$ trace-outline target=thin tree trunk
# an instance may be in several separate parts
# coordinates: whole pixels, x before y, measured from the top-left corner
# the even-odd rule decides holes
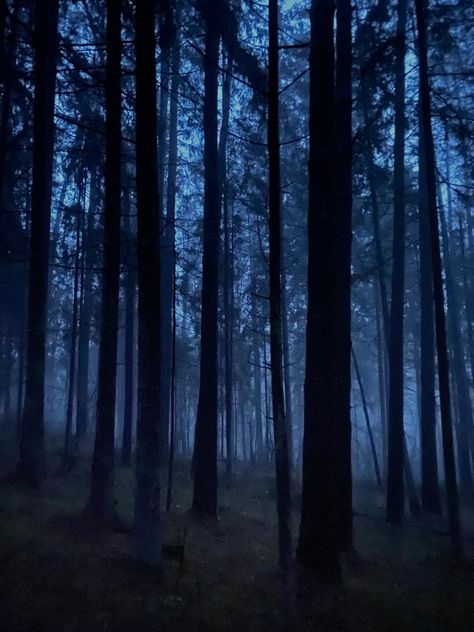
[[[440,242],[436,201],[436,166],[431,121],[431,99],[428,70],[428,58],[426,26],[427,3],[423,0],[415,0],[418,37],[420,95],[420,131],[426,176],[427,212],[429,219],[435,311],[435,325],[438,361],[438,373],[442,428],[446,486],[451,537],[455,554],[460,554],[462,550],[462,541],[459,511],[451,411],[448,356],[446,334],[446,319],[444,309],[444,297]]]
[[[57,54],[58,0],[52,0],[48,3],[36,2],[35,23],[35,77],[33,151],[33,169],[30,248],[29,261],[29,278],[25,397],[20,444],[20,455],[17,471],[20,478],[32,485],[40,485],[43,475],[45,462],[44,445],[44,403],[47,311],[48,299],[48,271],[54,140],[54,112]]]
[[[131,466],[134,392],[134,368],[135,328],[134,324],[135,318],[136,258],[133,246],[128,248],[133,254],[126,263],[125,280],[125,339],[124,362],[124,394],[123,425],[121,459],[122,465]],[[130,203],[129,192],[124,192],[124,230],[129,243],[134,242],[130,224]]]
[[[117,350],[120,271],[120,226],[121,204],[121,5],[115,0],[107,0],[107,36],[106,89],[106,147],[105,182],[104,250],[102,291],[102,311],[100,337],[95,438],[90,493],[88,509],[96,519],[111,519],[113,512],[113,487]]]
[[[383,488],[383,483],[373,434],[365,395],[358,364],[354,351],[352,349],[352,357],[357,380],[360,392],[363,408],[372,455],[374,463],[374,468],[378,487],[382,492]]]
[[[160,485],[159,475],[160,449],[160,377],[161,318],[159,223],[161,214],[158,178],[156,82],[155,41],[155,3],[147,0],[138,0],[136,8],[135,35],[136,67],[136,108],[137,210],[138,308],[138,394],[136,478],[133,535],[136,556],[139,560],[156,567],[161,566]]]
[[[88,217],[83,226],[82,242],[84,255],[82,261],[81,302],[79,321],[77,397],[75,449],[76,454],[80,455],[82,448],[82,444],[87,433],[89,424],[89,349],[93,296],[92,283],[93,277],[92,268],[95,249],[92,242],[92,237],[94,222],[94,202],[98,202],[101,188],[99,179],[95,170],[91,175],[90,185]]]
[[[288,433],[288,452],[290,475],[290,480],[294,467],[294,441],[293,418],[291,379],[291,361],[289,337],[288,326],[288,305],[286,285],[284,242],[282,240],[282,257],[281,286],[282,290],[281,297],[282,321],[282,333],[283,355],[285,405],[287,431]]]
[[[2,61],[3,71],[3,81],[2,102],[0,122],[0,232],[0,246],[2,239],[7,236],[4,233],[4,227],[9,221],[7,216],[3,217],[6,209],[6,201],[4,198],[4,191],[6,183],[6,172],[7,144],[10,137],[11,101],[14,82],[15,60],[17,45],[17,17],[19,5],[19,0],[14,0],[12,11],[9,22],[10,24],[10,30],[5,48],[5,56]],[[3,15],[3,23],[5,20],[5,15]],[[7,11],[6,5],[4,10]]]
[[[423,509],[435,514],[441,514],[441,504],[439,488],[436,441],[435,366],[433,292],[432,262],[429,221],[427,211],[426,182],[426,173],[422,144],[420,139],[419,164],[419,229],[420,251],[420,307],[421,311],[420,332],[420,402],[422,505]]]
[[[339,553],[341,546],[341,499],[337,469],[342,465],[339,460],[336,410],[334,339],[335,231],[333,210],[335,203],[334,183],[335,175],[335,102],[334,87],[335,61],[334,38],[334,5],[323,0],[312,0],[311,8],[310,82],[308,250],[308,289],[304,424],[302,497],[301,519],[297,557],[308,571],[331,583],[340,581]]]
[[[457,293],[456,281],[453,276],[451,261],[451,254],[448,231],[443,209],[440,204],[439,212],[443,247],[447,302],[447,323],[452,351],[452,368],[456,390],[459,413],[458,456],[459,460],[458,464],[460,488],[465,493],[469,493],[472,489],[473,482],[470,458],[470,441],[473,431],[473,419],[467,374],[466,369],[459,320],[458,321],[460,306]]]
[[[219,0],[210,0],[207,4],[204,68],[204,164],[205,168],[202,285],[200,380],[194,451],[195,470],[193,498],[193,509],[197,512],[213,517],[217,517],[217,406],[218,384],[217,364],[218,296],[219,222],[220,195],[219,188],[217,131],[218,71],[219,33],[218,21],[219,7]]]
[[[255,270],[252,277],[250,290],[251,298],[252,343],[253,373],[255,405],[255,423],[256,445],[256,456],[257,462],[262,463],[264,460],[263,431],[262,416],[262,394],[261,389],[262,385],[260,347],[258,337],[258,324],[256,298],[257,288],[255,276]]]
[[[278,0],[269,0],[268,92],[268,145],[269,167],[269,248],[270,301],[270,345],[273,425],[274,431],[279,552],[279,564],[284,580],[288,581],[291,559],[291,501],[288,446],[288,436],[284,403],[283,360],[281,282],[281,190],[280,157],[279,106],[278,13]]]
[[[168,204],[175,204],[174,200],[170,200],[165,185],[167,137],[168,104],[170,103],[170,73],[178,55],[177,67],[179,64],[179,43],[175,42],[175,27],[170,0],[160,0],[158,7],[160,11],[159,32],[159,41],[161,61],[160,70],[159,112],[157,123],[158,137],[158,187],[160,194],[160,216],[162,228],[161,271],[161,373],[160,422],[160,453],[162,457],[167,457],[169,453],[170,384],[171,368],[172,307],[171,303],[173,280],[172,266],[173,260],[174,225],[170,224],[170,211]],[[169,150],[168,157],[170,165],[168,176],[172,175],[171,162],[176,163],[176,156],[172,156],[173,149],[172,144],[176,144],[176,124],[173,120],[176,116],[176,104],[178,96],[175,88],[171,102],[169,118]],[[180,70],[174,69],[173,82],[176,82],[175,77]],[[174,223],[174,205],[171,211]]]
[[[82,207],[78,206],[76,220],[76,232],[74,273],[73,288],[73,305],[71,325],[71,334],[69,362],[68,385],[68,392],[65,434],[63,457],[63,471],[66,473],[74,464],[72,432],[75,383],[76,369],[76,357],[78,314],[79,297],[78,292],[79,287],[80,267],[81,226],[82,222],[81,215],[83,211]]]
[[[178,151],[178,108],[180,76],[180,39],[176,35],[172,56],[172,73],[170,98],[169,131],[169,144],[167,185],[166,196],[166,217],[163,235],[162,261],[163,265],[162,275],[163,280],[162,297],[162,341],[168,345],[169,335],[173,336],[171,318],[176,308],[175,304],[169,305],[170,293],[166,294],[166,288],[174,287],[176,272],[175,268],[176,256],[175,230],[176,210],[176,182]],[[161,368],[165,373],[163,380],[163,390],[161,399],[164,400],[168,391],[166,383],[166,364],[165,349],[162,349],[163,364]],[[176,358],[171,356],[171,368],[176,362]],[[163,416],[167,419],[168,413],[163,407]],[[171,416],[176,417],[176,413],[171,409]],[[173,406],[173,401],[171,397],[169,405]],[[165,433],[163,430],[161,442]],[[176,297],[173,289],[172,294]]]
[[[174,261],[173,296],[172,338],[171,391],[170,432],[170,440],[168,466],[168,481],[166,503],[166,509],[169,513],[171,509],[172,489],[173,484],[174,462],[176,447],[176,265]]]
[[[18,349],[19,360],[18,381],[17,399],[16,410],[16,416],[17,422],[16,431],[17,437],[20,437],[21,431],[21,425],[23,409],[24,381],[25,356],[24,339],[25,337],[23,333],[21,333]]]
[[[388,465],[386,518],[389,523],[397,524],[401,522],[404,511],[404,359],[403,331],[405,282],[405,61],[407,0],[399,0],[397,16],[397,41],[395,67],[395,129],[393,198],[394,206],[393,237],[393,257],[389,349],[389,381],[388,434]]]
[[[352,234],[352,8],[350,0],[336,0],[337,14],[335,88],[335,134],[337,177],[338,184],[335,190],[335,224],[334,237],[338,255],[334,257],[334,329],[337,333],[334,337],[334,399],[336,419],[336,438],[338,489],[340,500],[340,519],[338,527],[340,534],[340,550],[347,552],[352,550],[352,526],[353,522],[352,505],[351,412],[351,256]]]
[[[474,333],[473,329],[474,317],[474,301],[472,288],[472,284],[468,278],[467,273],[468,266],[465,250],[464,231],[462,218],[460,214],[459,219],[460,242],[461,250],[461,262],[463,274],[463,288],[466,316],[466,323],[468,339],[469,354],[471,374],[471,381],[474,386]]]
[[[382,328],[379,303],[379,297],[377,291],[374,285],[374,299],[376,310],[376,329],[377,351],[378,373],[379,398],[380,414],[380,421],[382,440],[382,471],[383,473],[382,480],[386,481],[387,453],[387,433],[386,410],[386,400],[385,387],[386,381],[385,377],[384,364],[385,344],[382,334]]]

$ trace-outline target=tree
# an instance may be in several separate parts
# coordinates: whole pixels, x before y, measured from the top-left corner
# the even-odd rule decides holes
[[[54,116],[58,26],[58,0],[53,0],[45,5],[37,1],[35,5],[35,89],[34,98],[33,169],[31,204],[31,230],[29,259],[27,344],[25,398],[20,441],[20,455],[17,471],[20,478],[31,485],[40,485],[44,470],[44,396],[45,374],[45,349],[48,295],[48,270],[54,143]]]
[[[120,271],[121,178],[121,3],[116,0],[107,0],[107,22],[106,45],[107,49],[105,94],[106,106],[105,142],[106,146],[105,175],[104,249],[103,260],[102,297],[96,419],[96,425],[91,484],[88,508],[94,517],[100,519],[110,519],[113,512],[113,486],[116,388],[118,318]]]
[[[453,548],[456,554],[461,553],[462,545],[459,511],[451,411],[448,355],[446,333],[446,319],[444,309],[444,295],[439,231],[436,201],[436,166],[431,119],[431,98],[428,69],[427,22],[427,3],[423,0],[415,0],[418,37],[420,102],[419,106],[420,134],[426,180],[427,212],[429,221],[433,279],[436,342],[438,363],[438,374],[445,473],[449,521]]]
[[[404,388],[403,384],[404,370],[403,326],[405,285],[405,59],[406,37],[406,0],[399,0],[397,12],[397,34],[395,72],[395,127],[393,193],[394,214],[393,225],[393,257],[389,347],[389,395],[388,418],[388,467],[386,516],[388,523],[401,523],[404,509],[404,421]]]
[[[427,209],[426,182],[426,175],[422,143],[420,138],[419,169],[419,219],[420,283],[420,309],[421,313],[420,330],[420,379],[421,385],[420,401],[421,459],[422,506],[424,510],[437,514],[441,513],[441,503],[439,491],[436,439],[435,367],[435,353],[432,267],[429,223]]]
[[[133,393],[134,387],[135,329],[134,325],[135,315],[136,257],[129,255],[128,265],[125,274],[125,301],[124,366],[124,400],[122,441],[121,460],[124,465],[131,466],[132,444],[133,409],[134,397]],[[124,192],[124,230],[128,240],[132,242],[132,235],[130,217],[130,192]],[[131,249],[134,254],[134,245]]]
[[[272,395],[272,407],[274,432],[277,501],[279,536],[279,566],[286,580],[291,560],[291,500],[288,443],[284,400],[283,377],[282,306],[281,273],[281,187],[280,164],[279,98],[278,41],[278,0],[269,0],[268,92],[268,145],[269,167],[269,234],[270,330],[270,360]]]
[[[334,402],[337,407],[336,418],[338,437],[338,462],[339,491],[341,495],[340,538],[340,550],[347,552],[352,549],[352,488],[351,443],[352,434],[350,410],[351,386],[351,254],[352,232],[352,10],[350,0],[336,0],[337,14],[335,88],[335,134],[337,169],[336,175],[338,184],[335,197],[335,223],[334,236],[337,247],[337,255],[334,260],[335,303],[334,310],[334,326],[336,333],[334,338],[335,384]]]
[[[225,374],[225,418],[226,452],[226,484],[229,488],[232,483],[232,471],[234,435],[232,413],[233,371],[233,267],[231,245],[232,218],[229,218],[229,189],[227,179],[227,144],[230,110],[230,99],[232,60],[228,59],[223,79],[222,118],[218,147],[219,157],[219,173],[224,236],[223,269],[224,354]]]
[[[213,517],[217,516],[217,395],[218,391],[217,358],[217,319],[220,197],[218,167],[217,122],[219,24],[220,3],[216,0],[207,0],[205,14],[206,24],[204,66],[204,96],[203,117],[204,139],[204,162],[205,172],[202,277],[200,381],[195,437],[194,458],[194,478],[193,509],[197,512]]]
[[[338,317],[335,312],[350,300],[344,293],[348,288],[336,292],[337,274],[343,273],[344,280],[349,271],[341,269],[342,263],[336,263],[335,256],[341,256],[346,266],[350,259],[346,250],[350,245],[350,232],[347,240],[347,220],[350,216],[346,209],[341,215],[342,205],[336,207],[335,182],[336,174],[334,4],[323,0],[314,0],[311,5],[309,163],[308,256],[308,301],[307,310],[302,499],[301,520],[297,556],[304,568],[326,581],[336,582],[340,580],[339,552],[347,545],[348,503],[347,474],[350,470],[347,448],[347,429],[343,430],[350,413],[339,405],[338,398],[343,396],[347,404],[346,392],[339,393],[338,369],[346,370],[350,346],[336,344],[336,335],[350,340],[350,319]],[[346,238],[336,247],[336,238],[342,232]],[[347,99],[347,91],[343,90],[337,97]],[[339,106],[346,116],[346,104],[339,102]],[[342,153],[347,141],[337,144]],[[347,172],[343,172],[342,177],[347,184]],[[336,330],[336,324],[344,330]]]
[[[160,261],[159,238],[160,204],[158,176],[155,38],[155,16],[156,4],[154,0],[137,0],[135,21],[136,81],[136,152],[138,296],[138,401],[136,473],[133,535],[137,559],[154,566],[161,566],[160,503],[159,457],[160,447],[160,295]]]

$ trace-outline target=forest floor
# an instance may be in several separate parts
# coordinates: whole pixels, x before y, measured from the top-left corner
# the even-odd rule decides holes
[[[66,478],[50,476],[41,491],[34,493],[3,484],[0,488],[0,631],[5,632],[83,632],[99,630],[123,632],[167,631],[182,632],[271,631],[276,630],[390,632],[469,632],[474,630],[474,562],[473,529],[468,539],[466,560],[452,560],[444,523],[409,523],[397,528],[384,524],[381,503],[377,509],[373,489],[356,493],[355,544],[358,555],[345,562],[343,587],[319,590],[310,600],[295,601],[291,615],[285,615],[284,600],[276,572],[277,554],[273,480],[268,476],[238,470],[233,488],[220,491],[220,515],[217,524],[197,523],[187,512],[192,497],[188,463],[178,463],[172,512],[165,516],[165,544],[184,544],[184,559],[165,559],[162,577],[132,560],[128,533],[96,531],[86,524],[81,512],[87,499],[88,475],[85,465]],[[131,471],[118,468],[115,486],[118,512],[126,524],[131,521],[133,480]],[[11,451],[0,446],[1,465],[8,466],[12,459]],[[474,526],[474,517],[465,515],[465,520]]]

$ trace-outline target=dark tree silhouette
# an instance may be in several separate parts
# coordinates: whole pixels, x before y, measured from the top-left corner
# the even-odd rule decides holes
[[[105,129],[106,137],[104,239],[101,317],[95,437],[90,494],[88,508],[94,517],[100,519],[109,519],[113,512],[113,486],[116,388],[118,313],[119,301],[120,263],[121,185],[121,3],[114,0],[107,0],[107,28],[106,95],[106,118]]]
[[[216,0],[207,0],[205,12],[206,25],[204,67],[204,108],[203,112],[205,181],[204,200],[202,301],[201,320],[200,382],[195,436],[194,459],[194,479],[193,510],[213,517],[217,516],[217,400],[218,386],[217,363],[217,315],[218,293],[219,226],[220,204],[218,165],[217,120],[219,25],[220,3]]]
[[[278,39],[278,0],[270,0],[269,4],[268,95],[268,145],[269,167],[269,244],[270,322],[270,362],[272,393],[272,405],[275,451],[276,483],[279,536],[279,567],[286,578],[289,571],[291,558],[291,502],[288,447],[288,434],[286,425],[283,378],[282,304],[281,295],[281,186],[280,163]]]
[[[347,552],[352,549],[352,503],[351,426],[350,406],[351,390],[351,254],[352,232],[352,12],[350,0],[336,0],[337,16],[335,86],[335,138],[337,171],[335,175],[336,188],[335,192],[334,235],[337,251],[334,255],[334,326],[336,334],[334,338],[335,385],[334,402],[336,406],[338,474],[339,479],[338,486],[340,497],[340,550]]]
[[[134,238],[131,229],[130,215],[131,211],[130,193],[124,191],[124,232],[129,243],[128,252],[129,256],[126,262],[125,279],[125,305],[124,360],[124,398],[123,421],[121,460],[124,465],[131,465],[134,392],[135,327],[136,265]]]
[[[138,395],[136,478],[134,514],[134,543],[138,559],[158,567],[161,562],[160,500],[159,463],[160,397],[160,261],[159,238],[160,204],[158,185],[156,78],[155,14],[156,6],[155,0],[137,0],[135,21],[136,79],[137,235],[138,279]]]
[[[32,485],[40,485],[44,471],[44,405],[45,349],[48,296],[48,269],[53,165],[55,88],[57,57],[58,1],[53,0],[45,4],[39,1],[35,2],[35,78],[33,152],[33,170],[31,208],[31,231],[29,259],[27,344],[25,397],[20,442],[20,455],[17,471],[20,478]]]
[[[421,142],[426,180],[427,212],[429,221],[432,262],[435,320],[436,342],[438,365],[438,374],[445,473],[448,509],[451,537],[455,553],[461,553],[462,546],[455,461],[451,410],[448,355],[446,333],[446,318],[444,308],[444,298],[441,253],[436,196],[436,166],[431,119],[431,97],[428,68],[427,23],[427,3],[423,0],[415,0],[418,39],[420,100],[419,109]]]
[[[439,489],[436,441],[435,365],[434,313],[432,264],[429,223],[427,209],[426,176],[423,147],[420,138],[419,179],[419,211],[420,261],[420,309],[421,313],[420,328],[420,380],[421,384],[420,403],[421,457],[421,479],[422,487],[421,496],[423,509],[436,514],[441,513],[441,503]]]
[[[346,331],[335,331],[335,310],[342,298],[342,294],[335,298],[336,272],[339,268],[334,259],[351,241],[344,241],[341,250],[336,247],[336,236],[342,226],[338,226],[340,216],[334,213],[335,203],[335,62],[334,35],[334,5],[323,0],[313,0],[311,7],[310,82],[310,117],[308,243],[308,302],[307,315],[302,494],[301,521],[297,557],[304,567],[324,580],[335,582],[340,580],[339,553],[343,545],[342,523],[347,519],[347,489],[339,468],[346,470],[347,447],[339,424],[344,421],[339,417],[343,412],[346,419],[350,411],[343,411],[336,401],[343,393],[339,395],[337,369],[346,367],[347,357],[339,355],[341,347],[335,344],[335,335],[346,337]],[[344,321],[344,329],[350,325],[350,321]],[[350,344],[347,350],[350,362]],[[347,262],[347,252],[342,255]]]
[[[388,467],[386,515],[388,523],[401,523],[404,509],[404,389],[404,369],[403,328],[405,285],[405,59],[406,37],[406,17],[407,9],[406,0],[399,0],[397,12],[397,35],[395,69],[395,130],[394,153],[393,198],[394,211],[393,230],[393,257],[389,347],[389,394],[388,417]]]

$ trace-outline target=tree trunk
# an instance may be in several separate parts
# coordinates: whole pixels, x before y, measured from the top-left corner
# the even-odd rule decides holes
[[[307,318],[302,497],[301,520],[297,556],[304,567],[326,581],[336,582],[340,581],[339,553],[341,545],[341,522],[342,512],[338,470],[342,464],[339,459],[338,433],[336,416],[338,408],[335,403],[336,364],[334,339],[335,231],[333,210],[335,206],[335,163],[334,26],[334,5],[323,0],[313,0],[311,6],[309,160],[308,261],[308,295]]]
[[[10,136],[11,101],[14,79],[15,60],[17,45],[17,26],[18,22],[17,17],[19,5],[19,0],[14,0],[12,11],[10,18],[10,30],[6,44],[4,45],[5,53],[4,59],[2,59],[2,81],[3,85],[1,114],[0,121],[0,252],[5,248],[1,242],[6,236],[4,233],[4,228],[9,222],[8,216],[4,216],[6,204],[4,197],[4,191],[6,183],[6,173],[7,143]],[[5,24],[5,19],[7,10],[6,3],[2,10],[3,26],[1,32],[3,35]]]
[[[72,435],[73,413],[76,367],[76,356],[78,313],[79,295],[78,295],[80,271],[80,262],[81,232],[82,216],[83,210],[81,206],[77,206],[76,213],[76,232],[74,273],[73,288],[73,305],[71,325],[71,334],[69,362],[68,389],[65,435],[63,457],[63,471],[66,473],[74,464],[73,444]]]
[[[461,250],[461,262],[463,273],[463,288],[466,316],[466,323],[468,339],[471,379],[471,380],[474,385],[474,333],[473,329],[474,319],[474,300],[472,288],[472,284],[468,278],[467,273],[468,265],[465,250],[465,241],[462,217],[460,214],[459,219],[460,242]]]
[[[100,337],[95,438],[89,506],[92,515],[98,519],[110,519],[113,512],[113,485],[117,351],[118,314],[119,302],[120,267],[121,168],[121,5],[114,0],[107,0],[107,36],[106,89],[106,140],[105,185],[104,248],[102,292],[102,307]]]
[[[431,252],[429,219],[427,214],[426,175],[422,145],[420,141],[419,162],[419,223],[420,277],[420,308],[421,312],[420,333],[420,416],[421,440],[421,466],[422,506],[424,510],[436,514],[441,514],[441,503],[439,489],[436,440],[435,366],[433,293],[432,258]]]
[[[397,16],[397,41],[395,65],[395,132],[393,198],[394,209],[393,232],[393,257],[389,346],[389,395],[388,418],[388,465],[386,519],[393,524],[401,523],[404,511],[404,357],[403,330],[405,283],[405,59],[406,37],[406,17],[407,11],[406,0],[399,0]]]
[[[173,304],[172,327],[172,343],[171,386],[171,394],[170,403],[171,407],[170,422],[170,440],[168,466],[168,481],[166,503],[166,509],[169,513],[171,506],[174,461],[176,449],[176,332],[176,267],[174,261],[173,290]]]
[[[121,457],[122,465],[131,466],[134,390],[134,367],[135,329],[134,325],[135,315],[136,259],[134,244],[129,249],[129,259],[126,263],[125,280],[125,335],[124,370],[124,394],[123,427]],[[130,225],[130,192],[124,192],[124,232],[130,244],[134,243],[133,237]]]
[[[222,101],[222,120],[219,143],[219,160],[220,182],[222,197],[224,244],[223,289],[224,315],[224,353],[225,375],[225,417],[226,455],[226,486],[230,489],[232,482],[233,427],[232,409],[233,361],[233,271],[231,245],[232,219],[232,213],[229,219],[229,195],[228,195],[226,154],[230,109],[230,98],[232,63],[230,58],[226,65],[226,71],[223,78]]]
[[[94,249],[92,241],[92,235],[94,223],[94,214],[95,204],[98,200],[101,188],[100,179],[95,171],[91,173],[88,216],[83,225],[83,231],[82,242],[84,246],[83,266],[81,286],[81,303],[79,320],[77,402],[75,448],[76,454],[80,455],[83,442],[89,428],[89,351],[93,296],[92,282],[93,278],[92,266],[94,255]]]
[[[29,277],[26,372],[25,398],[20,443],[20,456],[18,464],[18,476],[31,485],[40,485],[44,470],[44,401],[47,309],[48,301],[48,270],[54,140],[54,113],[57,52],[58,0],[52,0],[47,3],[35,2],[35,77],[33,151],[33,167]]]
[[[281,249],[282,268],[281,273],[281,300],[282,322],[283,367],[284,373],[284,384],[285,404],[286,422],[288,437],[288,457],[289,461],[290,481],[294,468],[294,440],[293,417],[291,378],[291,360],[289,336],[288,325],[288,294],[286,289],[287,283],[286,278],[284,244],[282,240]]]
[[[171,401],[169,397],[171,376],[168,368],[176,361],[170,355],[172,350],[170,344],[172,337],[172,314],[175,308],[171,300],[173,293],[175,270],[175,219],[176,197],[176,181],[178,150],[178,108],[180,73],[180,50],[181,42],[175,37],[171,65],[172,73],[170,98],[168,170],[166,196],[166,213],[161,254],[162,270],[162,290],[161,294],[162,328],[162,347],[161,351],[162,361],[161,369],[162,373],[162,395],[160,400],[162,404],[162,429],[160,442],[162,454],[167,454],[167,449],[163,445],[168,436],[168,430],[167,421],[170,416],[170,405]]]
[[[165,194],[165,164],[167,152],[167,123],[168,105],[170,101],[170,73],[173,69],[177,46],[173,46],[175,38],[175,28],[170,0],[160,0],[158,6],[160,11],[159,30],[159,41],[161,62],[160,67],[159,113],[157,122],[158,138],[158,187],[160,194],[160,216],[164,215],[166,206],[166,217],[161,217],[162,232],[161,267],[161,362],[160,433],[160,453],[163,457],[167,457],[169,449],[170,387],[171,364],[172,312],[171,298],[173,293],[173,276],[172,272],[173,258],[173,245],[170,241],[172,234],[174,239],[174,226],[170,226],[169,220],[170,212],[168,208],[169,196]],[[169,125],[169,164],[172,160],[171,151],[171,143],[176,141],[171,138],[172,134],[176,135],[176,128],[172,131],[173,121],[173,101],[171,101]],[[171,95],[176,103],[177,94]],[[175,76],[179,71],[174,69],[173,81]]]
[[[137,208],[138,308],[138,395],[136,478],[133,534],[136,555],[139,560],[157,567],[161,565],[160,490],[159,470],[160,436],[160,348],[161,337],[160,311],[160,254],[159,241],[160,201],[158,178],[156,87],[155,36],[155,2],[147,0],[139,0],[137,4],[135,28],[136,72],[136,110]]]
[[[202,277],[200,380],[194,451],[195,473],[194,479],[193,508],[196,512],[213,517],[217,516],[217,401],[218,388],[217,359],[219,226],[220,205],[217,133],[218,69],[219,35],[218,22],[219,0],[209,0],[207,4],[204,67],[204,165],[205,169]]]
[[[256,446],[256,459],[258,463],[262,464],[265,458],[263,440],[262,407],[262,391],[261,393],[262,384],[260,347],[259,342],[257,308],[256,300],[257,286],[255,276],[255,270],[253,273],[250,290],[251,296],[251,311],[252,333],[252,357],[254,366],[253,371],[255,406],[255,424]]]
[[[354,352],[352,350],[352,356],[358,384],[360,392],[363,408],[372,455],[374,463],[374,467],[376,479],[379,490],[383,490],[383,483],[374,439],[365,395],[357,360]]]
[[[426,16],[427,6],[425,0],[415,0],[418,36],[420,100],[419,110],[423,157],[426,176],[427,212],[429,220],[433,279],[436,339],[438,362],[438,373],[443,441],[446,486],[451,537],[455,555],[462,551],[462,542],[459,511],[451,411],[448,355],[446,335],[446,319],[444,309],[444,297],[440,242],[436,201],[436,165],[431,120],[431,96],[429,83]]]
[[[468,380],[465,363],[459,319],[460,307],[458,298],[456,282],[453,275],[451,263],[451,255],[448,231],[443,209],[440,204],[439,212],[443,245],[445,276],[447,300],[447,324],[452,350],[452,368],[456,390],[459,413],[458,456],[459,483],[462,492],[469,493],[472,489],[473,482],[470,458],[470,442],[473,432],[473,419]]]
[[[338,528],[340,533],[340,550],[347,552],[352,549],[352,526],[353,520],[352,509],[351,418],[350,414],[351,406],[351,255],[352,233],[352,30],[352,9],[350,0],[336,0],[337,14],[335,92],[335,142],[336,146],[335,179],[337,166],[337,185],[335,192],[334,240],[337,245],[337,257],[334,252],[334,329],[337,333],[334,337],[334,395],[336,431],[336,446],[338,462],[336,471],[339,478],[337,483],[341,514]]]
[[[269,262],[270,288],[270,337],[272,405],[275,451],[276,483],[278,519],[279,565],[285,581],[287,581],[291,560],[291,501],[288,446],[288,436],[284,403],[283,362],[281,285],[281,194],[279,114],[278,0],[269,0],[268,93],[268,146],[269,168]]]
[[[382,335],[383,325],[380,312],[380,298],[378,294],[377,289],[374,284],[374,299],[376,310],[376,338],[377,352],[379,397],[380,417],[380,422],[382,438],[382,480],[386,481],[387,453],[387,434],[386,411],[386,399],[385,386],[386,382],[385,373],[385,363],[384,359],[386,346],[385,341],[385,337]]]

